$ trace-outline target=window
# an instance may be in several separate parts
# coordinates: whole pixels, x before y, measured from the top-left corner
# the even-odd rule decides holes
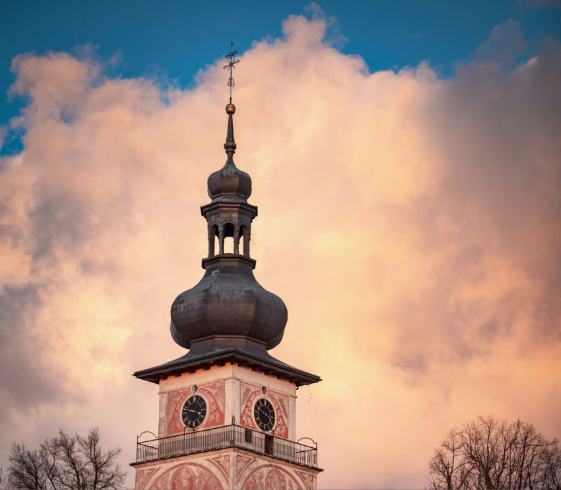
[[[273,455],[274,441],[274,437],[271,435],[267,435],[266,433],[265,438],[265,454],[268,454]]]
[[[252,431],[249,429],[245,429],[245,443],[250,444],[252,444]]]

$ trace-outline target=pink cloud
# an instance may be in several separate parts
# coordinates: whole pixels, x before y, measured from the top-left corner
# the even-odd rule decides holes
[[[252,242],[259,282],[282,297],[290,310],[284,342],[273,352],[278,358],[323,376],[322,384],[300,390],[299,434],[320,440],[321,487],[420,487],[425,485],[431,451],[452,427],[482,412],[531,421],[549,437],[560,436],[561,381],[559,192],[561,175],[559,129],[561,49],[552,44],[523,65],[505,68],[501,53],[463,65],[455,78],[441,79],[426,63],[408,70],[370,73],[361,58],[344,55],[324,41],[326,20],[290,17],[283,23],[284,39],[259,42],[243,55],[237,74],[236,108],[237,165],[251,174],[255,189],[250,201],[260,208]],[[0,241],[4,284],[0,350],[10,367],[0,375],[1,439],[35,443],[59,427],[71,432],[99,425],[107,444],[122,444],[125,459],[132,460],[136,433],[155,427],[157,414],[156,388],[132,379],[131,372],[181,355],[168,333],[169,308],[176,294],[200,280],[199,260],[206,254],[205,227],[197,207],[207,202],[205,177],[224,163],[226,89],[220,61],[199,75],[197,87],[191,90],[163,89],[150,79],[110,79],[97,62],[55,52],[45,56],[21,55],[12,63],[16,78],[12,92],[30,99],[17,124],[25,130],[23,152],[2,159]],[[516,25],[493,31],[494,44],[503,31],[516,38]]]

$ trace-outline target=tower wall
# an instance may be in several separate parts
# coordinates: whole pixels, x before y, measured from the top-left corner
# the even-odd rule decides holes
[[[296,387],[292,383],[228,363],[224,366],[215,366],[205,371],[201,369],[192,374],[184,373],[179,376],[171,376],[160,381],[159,397],[160,401],[158,437],[165,437],[183,433],[184,426],[181,420],[181,409],[186,399],[194,393],[194,386],[198,387],[197,393],[206,399],[209,410],[209,415],[197,430],[201,430],[231,424],[234,416],[236,424],[255,430],[259,430],[254,421],[253,414],[253,404],[258,397],[265,397],[271,401],[278,416],[272,435],[286,439],[296,440]],[[266,393],[261,390],[264,386]]]
[[[135,488],[139,490],[150,489],[292,489],[312,490],[317,488],[317,475],[319,471],[285,462],[263,455],[236,448],[229,448],[222,450],[187,456],[176,457],[168,460],[146,463],[135,465],[137,471],[136,475]]]

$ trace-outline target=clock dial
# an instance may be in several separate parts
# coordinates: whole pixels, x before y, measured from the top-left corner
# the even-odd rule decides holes
[[[206,416],[207,408],[205,400],[200,395],[193,395],[187,399],[182,409],[182,418],[184,425],[188,428],[195,428],[201,425]]]
[[[275,412],[273,406],[270,401],[264,398],[260,398],[255,404],[254,409],[254,418],[257,425],[261,430],[266,431],[271,431],[275,424]]]

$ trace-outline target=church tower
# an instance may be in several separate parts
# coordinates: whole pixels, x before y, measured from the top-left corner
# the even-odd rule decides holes
[[[317,444],[309,438],[296,439],[296,390],[301,386],[320,382],[320,378],[279,361],[267,352],[281,342],[287,320],[287,308],[279,297],[263,288],[252,275],[257,262],[249,256],[252,223],[257,214],[257,207],[247,203],[252,191],[251,177],[236,166],[233,159],[236,148],[233,119],[236,111],[231,95],[233,84],[232,69],[237,61],[233,47],[228,56],[230,103],[225,107],[228,118],[225,148],[227,159],[225,165],[208,177],[208,192],[211,202],[201,207],[202,216],[207,220],[208,256],[202,260],[204,275],[199,283],[176,298],[171,307],[171,337],[189,352],[178,359],[134,373],[137,378],[159,384],[159,415],[158,434],[142,433],[137,442],[135,489],[315,489],[318,472]]]

